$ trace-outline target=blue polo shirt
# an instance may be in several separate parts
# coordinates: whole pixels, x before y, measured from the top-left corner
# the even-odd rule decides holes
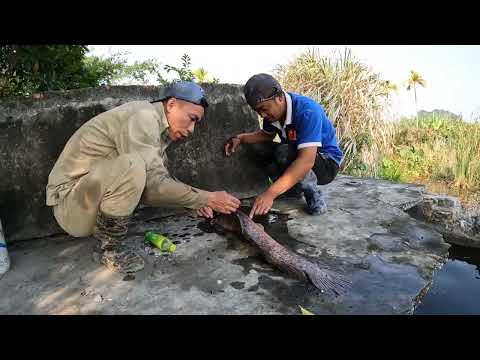
[[[293,143],[299,149],[312,146],[318,146],[318,151],[332,159],[340,166],[343,159],[343,154],[339,147],[337,142],[335,129],[320,104],[308,97],[293,93],[289,93],[285,92],[287,107],[286,119],[283,128],[278,121],[274,123],[264,120],[262,130],[270,134],[277,133],[283,143]]]

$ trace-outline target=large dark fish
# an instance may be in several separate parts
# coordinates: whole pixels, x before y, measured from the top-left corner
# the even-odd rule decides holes
[[[342,293],[350,286],[350,282],[344,276],[326,268],[322,268],[317,264],[289,250],[277,242],[265,232],[262,226],[257,224],[241,211],[229,215],[219,214],[212,221],[212,225],[218,226],[224,230],[240,234],[259,249],[267,261],[284,272],[298,279],[310,281],[316,287],[323,292],[332,292],[338,295]]]

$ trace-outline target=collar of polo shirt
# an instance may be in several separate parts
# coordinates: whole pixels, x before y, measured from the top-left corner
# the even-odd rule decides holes
[[[282,134],[284,138],[286,138],[286,134],[285,130],[286,126],[291,124],[292,122],[292,102],[291,97],[287,92],[283,91],[286,101],[286,108],[287,106],[286,112],[286,116],[283,128],[279,121],[272,123],[271,124],[282,131]]]

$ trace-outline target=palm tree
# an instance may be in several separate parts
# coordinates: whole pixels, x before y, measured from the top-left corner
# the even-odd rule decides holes
[[[209,73],[203,68],[198,68],[192,72],[195,78],[198,83],[206,83],[217,84],[219,83],[219,79],[217,78],[211,78]]]
[[[193,73],[198,82],[201,83],[208,82],[208,70],[207,72],[204,68],[200,68],[195,70],[194,69]]]
[[[407,91],[410,91],[412,87],[414,91],[415,103],[416,112],[417,124],[417,128],[418,126],[418,114],[417,99],[416,88],[417,84],[423,87],[426,87],[426,83],[425,79],[422,78],[421,75],[413,70],[411,70],[409,79],[407,81]]]

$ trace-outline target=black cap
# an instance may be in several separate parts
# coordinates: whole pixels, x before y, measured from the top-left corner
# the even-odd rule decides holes
[[[260,102],[270,99],[282,92],[282,88],[278,81],[271,76],[272,75],[262,73],[252,76],[247,82],[244,87],[244,95],[247,102],[253,109],[256,105]]]
[[[171,84],[161,89],[160,95],[157,101],[161,101],[171,97],[174,97],[178,99],[193,103],[193,104],[200,105],[205,109],[209,106],[205,96],[204,90],[197,84],[193,82],[182,81],[178,81]]]

